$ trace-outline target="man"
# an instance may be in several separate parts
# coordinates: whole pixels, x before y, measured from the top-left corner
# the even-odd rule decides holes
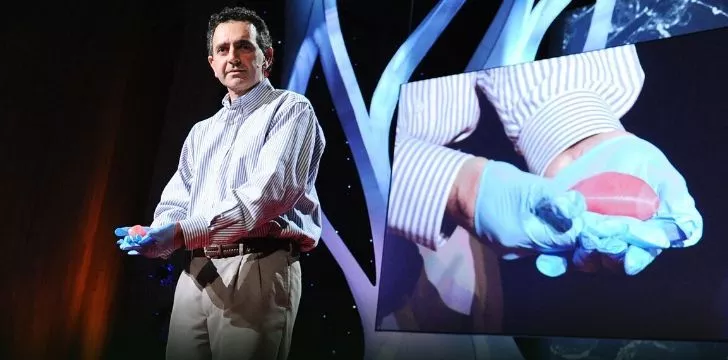
[[[215,115],[194,125],[183,145],[178,168],[163,191],[152,222],[144,236],[129,234],[129,227],[117,228],[116,235],[125,237],[118,242],[121,250],[151,258],[166,258],[179,248],[191,253],[191,262],[178,280],[171,317],[167,351],[168,359],[285,359],[288,355],[292,332],[301,294],[301,276],[297,253],[313,249],[317,244],[321,231],[321,212],[315,184],[325,140],[311,105],[304,96],[284,90],[274,89],[267,78],[273,61],[272,39],[265,23],[254,11],[237,7],[224,9],[210,18],[207,35],[208,61],[215,76],[228,90],[222,101],[222,107]]]

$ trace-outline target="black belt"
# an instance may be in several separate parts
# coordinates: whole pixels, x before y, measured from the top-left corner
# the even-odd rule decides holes
[[[261,238],[249,238],[235,243],[220,245],[215,244],[202,248],[192,250],[192,257],[204,257],[216,259],[221,258],[225,258],[254,253],[272,253],[279,250],[293,251],[298,249],[297,245],[291,239]]]

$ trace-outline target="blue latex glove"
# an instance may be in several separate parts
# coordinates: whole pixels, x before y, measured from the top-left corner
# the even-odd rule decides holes
[[[660,205],[656,215],[652,219],[645,221],[624,217],[624,224],[613,223],[614,227],[605,232],[605,226],[597,229],[585,225],[579,239],[579,245],[575,252],[555,255],[542,255],[536,260],[537,268],[544,274],[550,276],[559,276],[566,272],[570,258],[575,266],[583,271],[595,271],[604,266],[622,271],[629,275],[635,275],[643,270],[666,248],[677,248],[695,245],[701,238],[703,231],[703,218],[696,208],[694,200],[689,193],[684,179],[661,151],[651,143],[632,135],[628,135],[607,140],[591,149],[559,173],[554,179],[561,190],[568,189],[581,180],[606,171],[620,172],[641,178],[653,188],[660,199]],[[589,213],[585,214],[585,223],[597,221],[600,215]]]
[[[175,239],[176,235],[176,223],[173,223],[157,228],[144,227],[146,235],[142,237],[140,236],[132,237],[128,232],[131,227],[122,227],[115,229],[115,236],[124,237],[116,242],[121,251],[126,251],[128,255],[141,255],[148,258],[156,258],[161,256],[166,252],[176,249],[180,247],[179,241]]]
[[[500,251],[504,259],[514,259],[534,253],[559,253],[574,249],[579,235],[585,224],[583,215],[586,211],[586,202],[582,195],[574,191],[563,191],[551,180],[522,171],[514,166],[506,163],[490,160],[486,164],[480,179],[480,184],[475,206],[474,221],[475,233],[482,239],[489,239]],[[608,235],[616,227],[606,219],[598,218],[590,225],[594,230]]]

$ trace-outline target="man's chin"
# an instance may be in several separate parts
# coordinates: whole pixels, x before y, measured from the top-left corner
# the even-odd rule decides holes
[[[227,81],[225,84],[226,88],[230,91],[235,93],[236,94],[241,95],[248,92],[254,85],[254,84],[247,81]]]

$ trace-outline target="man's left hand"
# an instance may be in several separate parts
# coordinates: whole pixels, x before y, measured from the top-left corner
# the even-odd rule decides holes
[[[627,275],[636,275],[646,268],[666,247],[677,248],[692,246],[702,238],[703,230],[703,220],[688,190],[685,180],[660,150],[652,144],[635,136],[629,135],[608,140],[596,146],[562,170],[554,179],[566,190],[581,180],[603,172],[612,171],[631,175],[642,179],[654,189],[660,200],[660,205],[656,214],[651,219],[644,221],[633,219],[632,223],[621,229],[613,229],[606,237],[596,232],[583,231],[577,250],[571,254],[541,255],[537,260],[537,268],[544,274],[550,276],[559,276],[565,273],[569,259],[579,270],[596,271],[603,265],[621,268]],[[586,219],[586,223],[599,222],[598,215],[592,215],[593,219]]]
[[[173,223],[157,228],[144,227],[147,235],[141,236],[137,235],[133,236],[129,234],[130,227],[123,227],[115,229],[115,235],[124,237],[116,242],[120,249],[130,255],[141,255],[148,258],[157,258],[182,246],[183,241],[181,232],[178,223]]]

